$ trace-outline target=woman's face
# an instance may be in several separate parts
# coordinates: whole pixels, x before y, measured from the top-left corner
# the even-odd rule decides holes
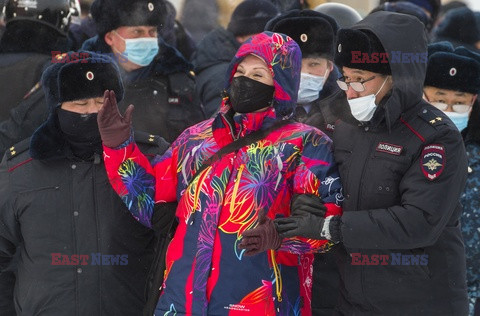
[[[249,78],[260,82],[273,87],[274,82],[273,81],[273,77],[272,73],[266,64],[264,60],[254,55],[251,54],[247,56],[240,62],[234,75],[234,77],[245,76]]]

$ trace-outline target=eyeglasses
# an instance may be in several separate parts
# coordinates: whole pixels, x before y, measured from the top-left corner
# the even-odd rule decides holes
[[[465,113],[469,111],[471,109],[472,105],[462,104],[453,104],[452,107],[453,111],[459,113]],[[444,111],[447,110],[448,106],[448,104],[440,102],[431,102],[431,104],[440,110]]]
[[[354,91],[358,92],[362,92],[366,90],[366,88],[364,85],[364,83],[374,79],[377,76],[373,76],[367,79],[355,82],[348,82],[348,83],[344,81],[344,77],[339,78],[341,79],[336,80],[337,85],[343,90],[346,91],[348,90],[348,86],[350,86]]]

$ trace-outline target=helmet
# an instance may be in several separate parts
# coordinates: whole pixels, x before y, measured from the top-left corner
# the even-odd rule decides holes
[[[67,33],[72,17],[79,16],[81,12],[79,0],[7,0],[3,8],[3,13],[6,22],[24,20],[36,21],[42,23],[52,26],[58,30],[59,30]]]
[[[339,3],[325,3],[321,4],[314,8],[314,12],[315,11],[328,15],[335,19],[340,28],[348,28],[363,19],[357,11],[351,7],[347,5]]]

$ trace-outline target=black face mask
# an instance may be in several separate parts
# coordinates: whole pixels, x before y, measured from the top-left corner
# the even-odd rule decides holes
[[[230,102],[235,112],[240,113],[251,113],[271,105],[273,99],[273,95],[275,90],[274,87],[249,78],[245,76],[239,76],[232,79],[229,96],[230,96]]]
[[[101,139],[97,122],[97,113],[87,114],[82,114],[65,110],[58,108],[57,111],[58,120],[60,128],[64,135],[65,140],[69,143],[74,155],[80,158],[85,159],[91,158],[94,153],[102,153]]]

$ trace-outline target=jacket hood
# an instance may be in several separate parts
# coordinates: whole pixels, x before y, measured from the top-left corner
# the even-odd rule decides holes
[[[195,68],[195,72],[198,73],[207,68],[220,63],[230,63],[230,62],[237,51],[241,44],[236,39],[232,33],[222,28],[217,28],[206,35],[204,39],[198,44],[197,49],[192,60]],[[217,48],[221,47],[221,49]]]
[[[379,11],[369,15],[350,28],[354,29],[371,31],[379,39],[388,55],[389,63],[392,72],[393,84],[391,94],[386,96],[387,99],[382,101],[386,123],[389,129],[400,116],[404,112],[422,101],[423,89],[423,85],[426,73],[427,63],[427,39],[424,25],[415,17],[409,15],[383,11]]]
[[[299,88],[301,65],[301,52],[297,43],[290,37],[280,33],[267,32],[263,32],[252,37],[241,46],[234,57],[229,66],[226,75],[226,89],[228,90],[232,79],[240,62],[249,54],[253,54],[264,60],[273,75],[274,87],[275,89],[273,106],[275,110],[277,119],[287,117],[293,114],[296,105],[298,88]],[[228,106],[229,102],[224,102],[224,106]]]

